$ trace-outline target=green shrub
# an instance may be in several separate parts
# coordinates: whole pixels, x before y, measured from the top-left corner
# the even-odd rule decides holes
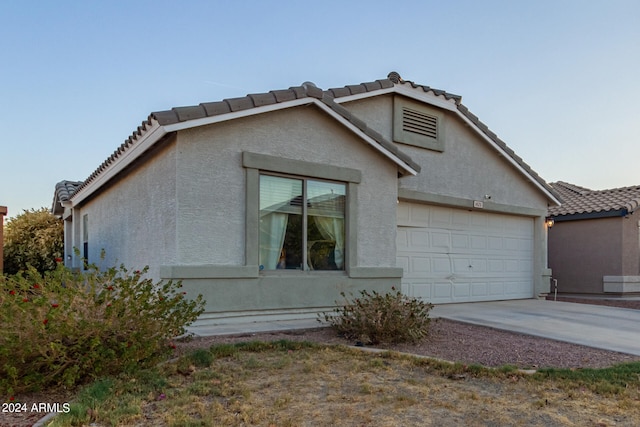
[[[53,215],[47,207],[36,210],[26,210],[13,218],[8,219],[4,227],[4,274],[14,274],[22,270],[26,270],[29,264],[41,272],[55,269],[56,265],[55,261],[56,257],[61,257],[63,253],[63,220]]]
[[[194,299],[186,298],[179,282],[154,282],[144,276],[148,269],[129,271],[123,266],[102,271],[90,264],[87,272],[75,272],[63,266],[59,259],[55,270],[41,274],[34,267],[13,276],[0,278],[0,384],[0,393],[12,393],[52,386],[70,387],[107,375],[112,375],[151,366],[164,358],[172,349],[171,339],[185,333],[185,327],[192,323],[203,311],[204,303],[201,294]]]
[[[361,296],[350,301],[346,299],[345,293],[340,293],[345,299],[345,304],[339,306],[331,313],[321,313],[318,321],[328,323],[341,334],[350,339],[355,339],[367,344],[415,342],[427,335],[430,322],[429,311],[433,308],[432,304],[424,302],[415,298],[411,298],[392,288],[393,292],[384,294],[373,291],[360,291]]]

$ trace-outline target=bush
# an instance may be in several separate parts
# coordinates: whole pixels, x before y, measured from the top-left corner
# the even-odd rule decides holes
[[[411,298],[392,288],[393,293],[380,294],[375,291],[369,292],[365,290],[360,291],[361,297],[351,301],[347,300],[345,294],[341,293],[346,300],[344,305],[339,306],[330,314],[324,313],[320,314],[319,321],[328,323],[348,339],[355,339],[367,344],[415,342],[427,335],[430,322],[429,312],[434,306],[415,298]]]
[[[201,294],[192,300],[186,298],[179,282],[157,282],[144,278],[147,269],[131,272],[123,266],[102,271],[90,264],[88,272],[78,273],[64,267],[59,259],[55,270],[41,274],[33,267],[14,276],[0,278],[0,388],[0,394],[34,390],[52,386],[71,387],[100,377],[152,366],[172,351],[171,339],[185,333],[185,327],[192,323],[203,311],[204,303]]]
[[[14,274],[22,270],[26,270],[29,264],[41,272],[56,269],[55,258],[63,255],[63,221],[50,213],[46,207],[38,210],[25,211],[15,217],[8,220],[4,227],[4,274]]]

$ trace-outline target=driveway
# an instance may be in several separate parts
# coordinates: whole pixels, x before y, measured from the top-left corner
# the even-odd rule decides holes
[[[432,317],[438,317],[532,335],[640,356],[640,310],[636,310],[596,305],[529,299],[518,300],[437,305],[432,312]]]

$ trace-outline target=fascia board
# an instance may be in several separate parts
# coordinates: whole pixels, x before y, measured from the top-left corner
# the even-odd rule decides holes
[[[76,206],[92,194],[98,189],[128,166],[169,132],[167,131],[154,120],[150,129],[135,141],[131,147],[122,153],[123,154],[119,157],[92,181],[88,185],[77,192],[71,198],[72,205]]]
[[[314,99],[314,103],[320,108],[361,138],[375,149],[387,157],[404,170],[414,176],[419,173],[390,151],[385,148],[372,138],[367,135],[357,127],[340,115],[338,114],[329,107],[320,101]]]

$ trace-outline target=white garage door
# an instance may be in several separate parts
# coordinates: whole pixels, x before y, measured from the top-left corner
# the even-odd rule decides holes
[[[422,298],[434,304],[527,298],[533,297],[533,219],[529,218],[475,211],[401,202],[398,206],[397,266],[404,269],[402,287],[404,294]]]

